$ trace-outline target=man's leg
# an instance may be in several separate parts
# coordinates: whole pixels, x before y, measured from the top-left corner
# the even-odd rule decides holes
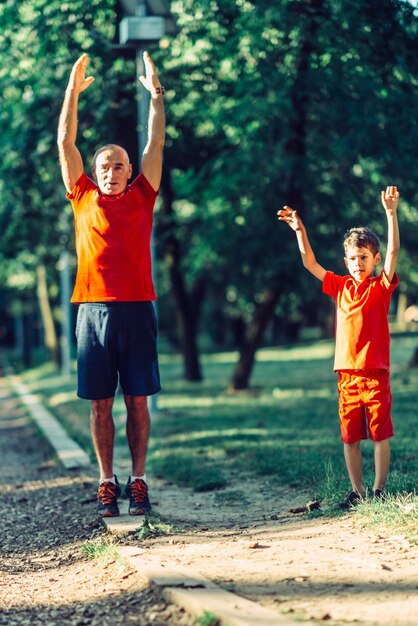
[[[91,405],[90,422],[92,439],[100,471],[100,479],[109,478],[113,478],[113,455],[115,428],[112,413],[112,409],[114,397],[98,400],[91,400]]]
[[[361,495],[365,494],[362,480],[362,459],[360,445],[360,441],[353,443],[344,443],[344,456],[353,491]]]
[[[390,443],[389,439],[385,439],[385,440],[373,442],[374,446],[375,474],[375,479],[373,487],[373,491],[383,491],[386,486],[386,483],[389,470],[390,460]]]
[[[142,396],[124,395],[124,398],[127,409],[127,437],[131,453],[132,461],[132,474],[128,481],[126,492],[129,498],[129,515],[143,515],[149,513],[151,507],[145,475],[145,465],[150,429],[150,418],[147,405],[147,398]]]
[[[127,437],[132,459],[132,476],[143,476],[145,471],[145,464],[147,452],[150,429],[150,418],[147,405],[147,397],[128,395],[123,395],[127,409],[127,420],[126,427]]]
[[[100,471],[100,482],[97,496],[98,502],[97,512],[100,517],[112,517],[119,516],[119,509],[117,501],[121,493],[121,489],[116,477],[113,473],[113,456],[115,428],[112,414],[113,398],[111,398],[91,401],[91,430],[92,438]]]

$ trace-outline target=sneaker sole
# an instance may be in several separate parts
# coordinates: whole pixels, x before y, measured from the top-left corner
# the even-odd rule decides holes
[[[98,517],[100,518],[107,517],[116,517],[120,516],[120,512],[119,511],[114,513],[107,511],[106,511],[102,513],[98,513]]]
[[[136,516],[145,515],[149,513],[150,513],[150,509],[139,509],[135,511],[130,512],[132,511],[128,510],[130,516]]]

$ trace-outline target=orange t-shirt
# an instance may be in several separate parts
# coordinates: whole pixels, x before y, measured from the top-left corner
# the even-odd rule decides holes
[[[400,281],[395,273],[391,283],[384,271],[378,277],[371,277],[358,285],[351,276],[338,276],[328,271],[325,276],[323,283],[323,292],[332,297],[336,303],[336,340],[334,370],[371,369],[389,369],[390,363],[390,340],[388,320],[388,315],[391,295]]]
[[[153,209],[157,193],[142,173],[127,187],[123,193],[116,196],[103,195],[97,186],[84,172],[68,196],[72,204],[75,222],[76,249],[78,260],[77,276],[71,302],[148,301],[156,299],[152,278],[150,242],[152,230]]]

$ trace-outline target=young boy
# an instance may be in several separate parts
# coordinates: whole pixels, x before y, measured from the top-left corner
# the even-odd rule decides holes
[[[362,465],[360,441],[367,438],[367,429],[374,446],[375,476],[372,495],[377,498],[383,497],[390,463],[390,449],[389,438],[394,435],[391,414],[391,395],[389,373],[390,368],[388,313],[391,295],[398,283],[398,278],[395,272],[400,243],[397,216],[399,194],[396,186],[389,186],[380,194],[388,224],[388,242],[384,267],[379,276],[373,276],[374,270],[381,260],[378,237],[367,228],[353,228],[346,233],[344,240],[345,263],[349,276],[338,276],[322,267],[316,260],[304,226],[296,211],[287,206],[278,211],[279,220],[284,221],[295,231],[299,249],[304,267],[323,283],[322,291],[336,301],[336,342],[334,368],[338,373],[339,414],[345,461],[352,488],[348,496],[336,506],[346,509],[357,504],[365,494],[362,478]]]

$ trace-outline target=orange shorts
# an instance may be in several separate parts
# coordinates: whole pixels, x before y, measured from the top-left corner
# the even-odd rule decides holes
[[[354,443],[368,437],[374,441],[381,441],[393,436],[394,432],[391,414],[392,399],[390,383],[389,371],[378,369],[370,370],[338,370],[338,379],[339,410],[341,433],[341,440],[345,443]]]

